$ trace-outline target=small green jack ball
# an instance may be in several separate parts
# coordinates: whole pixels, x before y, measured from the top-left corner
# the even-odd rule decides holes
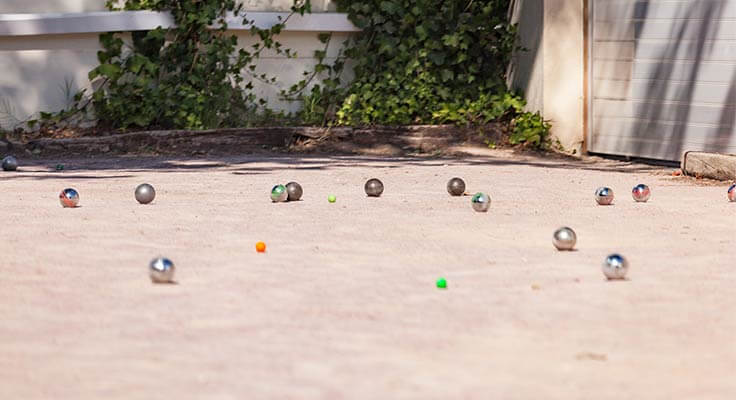
[[[436,282],[436,284],[437,288],[442,289],[446,289],[447,287],[447,282],[445,278],[439,278]]]
[[[328,198],[328,202],[333,203],[337,202],[336,201],[336,196],[332,195],[329,195]]]

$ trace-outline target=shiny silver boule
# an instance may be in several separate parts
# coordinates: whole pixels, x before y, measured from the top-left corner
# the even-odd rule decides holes
[[[573,250],[577,240],[575,232],[571,228],[567,227],[563,227],[556,230],[553,235],[553,243],[556,248],[561,251],[568,251]]]
[[[647,202],[651,195],[651,190],[647,185],[643,184],[637,184],[632,190],[632,195],[633,199],[637,202]]]
[[[135,191],[135,197],[137,201],[141,204],[148,204],[152,202],[155,198],[156,194],[154,187],[149,184],[145,183],[138,186]]]
[[[364,187],[366,194],[370,197],[380,197],[384,190],[384,186],[380,180],[375,178],[372,178],[366,182]]]
[[[77,207],[80,199],[79,194],[75,189],[71,188],[65,188],[59,195],[60,204],[66,208],[73,208]]]
[[[471,199],[471,203],[473,208],[476,212],[487,212],[490,207],[491,203],[491,198],[486,194],[481,192],[477,192]]]
[[[596,190],[595,195],[596,202],[600,205],[611,205],[614,199],[614,194],[611,188],[605,187],[601,187]]]
[[[605,260],[602,266],[602,270],[607,279],[611,280],[624,279],[628,271],[629,267],[628,261],[622,256],[618,254],[610,254]]]
[[[16,171],[18,167],[18,162],[16,158],[12,156],[6,156],[2,161],[2,169],[5,171]]]
[[[736,184],[733,185],[728,188],[728,198],[730,202],[736,202]]]
[[[300,200],[303,194],[303,190],[301,186],[296,182],[290,182],[286,184],[287,196],[287,201],[296,201]]]
[[[174,279],[175,267],[172,261],[166,258],[160,257],[151,261],[149,268],[149,274],[151,279],[153,283],[172,283]]]
[[[464,181],[461,178],[455,177],[448,181],[447,186],[447,190],[450,195],[455,196],[462,196],[465,192],[466,186]]]
[[[271,200],[274,202],[284,202],[286,201],[288,197],[288,193],[286,187],[280,184],[273,187],[271,193]]]

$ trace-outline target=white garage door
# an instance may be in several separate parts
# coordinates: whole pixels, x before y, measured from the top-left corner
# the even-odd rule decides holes
[[[685,151],[706,151],[736,153],[736,0],[592,0],[591,84],[588,148],[589,152],[633,156],[667,160],[679,160]]]

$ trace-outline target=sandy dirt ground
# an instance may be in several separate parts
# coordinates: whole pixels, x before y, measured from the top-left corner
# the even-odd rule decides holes
[[[571,161],[498,153],[462,159],[399,159],[352,157],[253,156],[185,160],[154,158],[66,160],[64,172],[52,170],[58,160],[35,161],[15,173],[0,173],[4,197],[0,251],[0,399],[702,399],[736,399],[736,203],[726,202],[726,184],[704,185],[690,179],[670,177],[671,169],[599,160]],[[473,212],[469,197],[450,198],[444,186],[453,175],[464,178],[470,191],[487,191],[494,201],[487,215]],[[160,254],[177,263],[177,285],[152,285],[147,274],[148,262]],[[632,264],[628,281],[607,282],[601,273],[601,262],[611,252],[621,252]],[[293,180],[300,182],[306,191],[302,202],[271,204],[270,187]],[[552,231],[565,224],[578,232],[578,252],[556,252],[551,243]],[[153,205],[141,206],[132,198],[136,184],[152,183],[159,193]],[[81,208],[61,209],[57,195],[65,186],[80,190]],[[598,207],[592,193],[601,185],[611,186],[617,195],[614,207]],[[381,198],[366,198],[362,184],[370,177],[380,177],[387,189]],[[640,181],[650,185],[654,194],[648,203],[634,204],[629,190]],[[267,242],[267,254],[255,253],[256,241]],[[439,276],[448,279],[447,291],[434,287]],[[326,200],[330,193],[338,197],[333,205]]]

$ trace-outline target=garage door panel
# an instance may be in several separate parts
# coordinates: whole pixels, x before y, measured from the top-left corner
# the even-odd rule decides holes
[[[671,1],[635,1],[597,0],[594,5],[596,9],[595,22],[625,19],[643,19],[652,20],[663,19],[667,20],[687,18],[693,19],[716,18],[729,19],[736,18],[736,4],[731,0],[693,0]]]
[[[633,41],[599,41],[594,44],[593,52],[595,60],[661,60],[672,61],[676,60],[705,62],[709,61],[736,62],[736,42],[721,40],[704,42],[691,40],[672,41],[664,40],[641,40],[637,42]]]
[[[635,57],[637,59],[678,60],[721,61],[727,61],[736,62],[736,42],[722,40],[712,41],[681,40],[679,41],[641,40],[636,44]]]
[[[596,60],[611,60],[628,61],[634,59],[636,50],[635,44],[632,40],[631,42],[599,42],[595,44],[594,50],[594,56]]]
[[[605,21],[595,22],[594,33],[596,40],[603,41],[660,40],[664,39],[677,40],[736,40],[736,31],[733,20],[710,20],[707,25],[702,21],[685,24],[675,21]]]
[[[600,111],[594,119],[594,125],[598,126],[607,119],[615,118],[628,119],[637,119],[647,121],[654,119],[665,122],[675,122],[717,126],[722,125],[727,128],[724,122],[736,120],[736,105],[724,107],[717,105],[704,105],[681,103],[665,103],[659,102],[602,100],[594,100],[594,108]]]
[[[594,76],[598,79],[627,80],[631,79],[634,75],[634,63],[630,61],[604,60],[597,60],[593,67],[594,69]]]
[[[643,136],[647,139],[654,140],[663,140],[671,138],[676,135],[678,139],[695,142],[704,142],[712,139],[716,140],[720,140],[722,144],[728,144],[731,140],[729,136],[734,132],[733,128],[720,125],[713,125],[659,121],[655,122],[633,118],[602,118],[595,121],[595,128],[603,135],[611,135],[615,134],[623,138],[628,137],[640,138]],[[641,133],[647,133],[642,136]]]
[[[608,60],[596,60],[593,73],[596,79],[629,80],[659,80],[664,79],[676,81],[690,81],[694,80],[698,82],[730,84],[734,79],[733,65],[727,63],[709,62],[671,61],[630,61]]]
[[[675,81],[691,81],[707,83],[717,83],[728,85],[734,80],[734,66],[728,63],[710,62],[672,61],[637,61],[631,65],[632,70],[631,79],[648,80],[665,79]],[[606,76],[599,76],[603,78]]]
[[[643,135],[638,136],[622,137],[616,132],[609,134],[597,134],[596,145],[610,150],[603,154],[609,154],[648,158],[652,159],[678,161],[681,160],[682,154],[687,151],[696,151],[721,152],[724,147],[729,148],[736,147],[733,143],[724,145],[724,141],[701,141],[693,142],[685,140],[670,139],[666,140],[656,139],[651,139]],[[679,158],[671,158],[670,154],[680,154]]]
[[[608,119],[600,122],[595,129],[595,145],[610,149],[609,154],[617,154],[650,158],[678,160],[682,153],[694,149],[702,151],[722,151],[722,149],[736,147],[734,140],[734,131],[722,127],[675,124],[660,122],[651,122],[631,120]],[[678,158],[672,159],[668,154],[680,154]]]
[[[594,99],[642,100],[679,101],[694,103],[708,103],[727,104],[731,105],[736,103],[736,90],[729,85],[713,83],[683,82],[660,80],[636,80],[624,81],[618,80],[596,79],[594,83]]]
[[[588,150],[594,152],[679,160],[683,151],[699,150],[736,153],[736,0],[666,0],[593,0],[592,7],[591,75]]]

